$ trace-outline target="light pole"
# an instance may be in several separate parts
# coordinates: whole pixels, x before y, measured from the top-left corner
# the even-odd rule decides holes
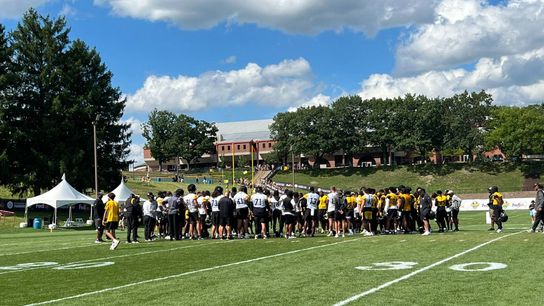
[[[95,198],[98,198],[98,185],[97,164],[97,145],[96,126],[100,118],[100,114],[97,114],[94,122],[92,122],[93,126],[93,133],[94,153],[94,167],[95,187]],[[93,213],[93,209],[91,207],[90,219],[92,220]]]
[[[293,192],[295,189],[295,171],[294,167],[295,165],[294,152],[292,144],[290,147],[292,155],[292,180]]]

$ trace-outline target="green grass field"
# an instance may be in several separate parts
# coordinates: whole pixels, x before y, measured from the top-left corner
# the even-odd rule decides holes
[[[0,282],[2,286],[1,305],[18,305],[46,303],[68,305],[135,305],[144,304],[167,305],[244,305],[332,305],[360,295],[349,304],[356,305],[541,305],[539,286],[544,268],[540,259],[544,237],[542,233],[530,234],[521,230],[529,228],[527,211],[510,212],[510,220],[501,234],[488,231],[483,212],[461,212],[461,231],[456,233],[434,234],[427,237],[416,235],[389,235],[366,237],[360,235],[343,238],[333,238],[320,235],[314,238],[218,241],[214,240],[192,241],[160,241],[136,244],[121,244],[116,251],[109,251],[109,244],[95,245],[93,231],[58,230],[52,233],[40,230],[24,229],[17,232],[0,233]],[[482,263],[465,266],[465,271],[450,270],[452,265]],[[501,269],[476,271],[497,266],[486,263],[502,263]],[[377,265],[386,262],[411,262],[411,264]],[[125,232],[121,231],[118,236],[125,238]]]
[[[437,190],[452,189],[459,193],[485,193],[488,187],[492,185],[500,186],[502,191],[521,191],[525,177],[520,169],[510,169],[503,171],[499,168],[490,171],[453,165],[443,168],[437,172],[414,171],[413,167],[396,167],[393,171],[385,169],[361,168],[329,169],[300,171],[295,171],[295,182],[302,185],[326,188],[334,186],[347,190],[358,190],[363,186],[367,187],[380,188],[403,185],[412,187],[425,186],[427,190]],[[292,172],[281,172],[272,177],[275,182],[292,183]]]

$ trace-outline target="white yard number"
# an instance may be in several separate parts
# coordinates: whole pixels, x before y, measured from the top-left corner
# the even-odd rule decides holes
[[[502,263],[486,262],[476,262],[474,263],[459,264],[448,267],[452,270],[457,271],[479,272],[503,269],[507,267],[507,265]],[[477,266],[478,267],[471,268],[469,268],[473,266]]]
[[[416,265],[419,263],[413,262],[407,262],[395,261],[393,262],[389,262],[373,263],[372,266],[361,266],[355,267],[356,269],[361,270],[401,270],[414,268],[412,267]]]
[[[80,263],[64,265],[60,265],[56,262],[36,262],[32,263],[25,263],[19,264],[12,266],[0,266],[0,271],[5,270],[11,271],[18,270],[23,270],[39,268],[47,267],[51,267],[56,270],[70,270],[91,268],[95,268],[107,266],[115,264],[112,262],[102,262],[84,263]]]

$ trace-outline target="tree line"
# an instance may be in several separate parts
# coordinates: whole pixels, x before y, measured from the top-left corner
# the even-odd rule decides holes
[[[38,194],[59,182],[64,172],[76,189],[83,190],[94,186],[94,163],[93,124],[96,118],[98,161],[99,189],[110,189],[118,183],[121,176],[120,170],[128,166],[126,159],[129,152],[130,138],[129,125],[120,123],[126,103],[119,89],[112,86],[112,74],[101,59],[97,51],[79,39],[71,40],[69,36],[70,31],[65,19],[39,15],[34,9],[26,12],[14,30],[8,34],[0,23],[0,185],[8,186],[14,193],[22,194],[28,191]]]
[[[423,95],[407,95],[403,97],[363,99],[358,95],[341,97],[329,106],[302,107],[293,112],[283,112],[276,115],[270,128],[273,139],[277,141],[271,160],[287,161],[291,153],[304,155],[320,160],[326,154],[342,153],[348,156],[364,153],[373,148],[380,148],[385,164],[391,162],[392,152],[399,151],[415,152],[423,160],[427,159],[432,152],[447,152],[457,155],[467,154],[471,159],[489,148],[499,147],[509,158],[520,158],[522,154],[532,154],[543,153],[544,106],[540,105],[520,107],[492,106],[492,96],[485,91],[465,92],[449,97],[429,98]]]

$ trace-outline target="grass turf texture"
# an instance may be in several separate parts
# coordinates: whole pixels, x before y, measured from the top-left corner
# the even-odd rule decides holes
[[[360,168],[330,169],[295,171],[295,182],[302,185],[326,188],[333,186],[347,190],[359,190],[361,186],[379,188],[403,185],[415,188],[422,185],[429,191],[452,189],[459,193],[485,193],[491,185],[499,186],[501,191],[521,191],[524,180],[524,172],[518,168],[503,169],[496,167],[491,169],[483,168],[474,168],[456,165],[448,165],[434,169],[430,167],[420,169],[416,167],[401,166],[389,169]],[[292,173],[287,171],[277,173],[273,178],[274,182],[293,183]]]
[[[1,269],[0,276],[3,292],[0,304],[19,305],[59,299],[89,293],[90,295],[60,301],[55,304],[81,305],[130,304],[204,304],[223,305],[244,304],[273,305],[330,305],[398,278],[409,273],[499,237],[514,234],[435,267],[355,301],[352,305],[492,305],[534,305],[539,299],[540,293],[530,288],[540,280],[543,270],[538,254],[544,241],[544,234],[517,233],[529,226],[527,212],[511,212],[503,234],[488,231],[483,212],[461,213],[461,232],[441,234],[436,233],[428,237],[417,235],[394,235],[367,237],[358,236],[337,239],[320,235],[316,238],[218,241],[158,241],[150,243],[122,244],[114,251],[109,251],[109,244],[94,245],[94,231],[24,231],[17,233],[0,234],[0,267],[33,262],[81,263],[114,262],[111,266],[73,270],[57,270],[47,267],[16,271]],[[506,269],[483,272],[459,272],[448,269],[451,265],[472,262],[495,262],[507,264]],[[358,266],[370,266],[375,262],[407,261],[419,263],[410,269],[386,271],[362,271],[354,268]],[[92,292],[127,285],[114,290],[97,293]],[[120,231],[118,236],[125,239],[125,232]]]

